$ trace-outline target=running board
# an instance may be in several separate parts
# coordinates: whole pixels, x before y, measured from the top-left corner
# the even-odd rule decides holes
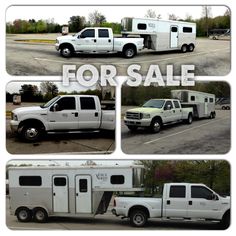
[[[89,133],[87,134],[92,133],[98,133],[101,131],[99,130],[85,130],[81,131],[47,131],[48,134],[77,134],[82,133],[84,134]]]

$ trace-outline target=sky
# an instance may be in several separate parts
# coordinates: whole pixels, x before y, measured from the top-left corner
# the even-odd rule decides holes
[[[89,13],[93,12],[97,10],[105,16],[108,22],[120,22],[123,17],[144,17],[148,9],[151,9],[155,11],[157,15],[161,13],[161,17],[164,21],[168,19],[169,14],[174,14],[180,18],[185,18],[190,15],[195,19],[199,19],[202,15],[202,6],[139,6],[11,6],[7,9],[6,16],[6,22],[12,22],[16,19],[23,19],[27,20],[32,19],[38,20],[43,19],[45,20],[53,18],[55,23],[63,24],[67,24],[71,16],[78,16],[76,15],[85,16],[87,20]],[[211,9],[212,17],[224,14],[227,9],[225,6],[212,6]]]
[[[52,82],[54,83],[58,86],[59,92],[62,91],[70,92],[74,91],[78,91],[78,92],[82,91],[86,91],[86,90],[90,89],[92,90],[97,88],[95,86],[89,88],[81,86],[78,82],[72,82],[71,81],[70,86],[67,87],[63,86],[61,81],[59,82]],[[40,83],[43,81],[38,82],[26,81],[21,82],[23,81],[17,82],[16,81],[8,83],[6,87],[6,91],[10,93],[19,93],[20,88],[21,90],[21,85],[26,84],[30,84],[38,86],[39,91],[40,89]]]

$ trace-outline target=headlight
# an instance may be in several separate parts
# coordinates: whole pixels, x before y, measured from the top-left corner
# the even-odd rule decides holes
[[[12,112],[11,115],[11,119],[15,121],[18,121],[18,119],[17,115]]]
[[[141,115],[142,119],[149,119],[150,118],[150,114],[148,114],[142,113]]]

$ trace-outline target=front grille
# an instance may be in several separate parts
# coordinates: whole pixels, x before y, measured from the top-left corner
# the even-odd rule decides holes
[[[141,113],[127,112],[126,113],[126,117],[127,119],[131,119],[140,120],[141,118]]]

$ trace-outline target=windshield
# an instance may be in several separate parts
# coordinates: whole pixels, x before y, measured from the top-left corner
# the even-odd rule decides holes
[[[43,105],[39,106],[42,108],[46,108],[50,106],[52,104],[57,100],[61,97],[60,96],[56,96],[58,97],[55,97]]]
[[[147,107],[158,108],[162,108],[164,104],[165,101],[164,100],[160,100],[152,99],[150,100],[143,105],[142,107]]]

